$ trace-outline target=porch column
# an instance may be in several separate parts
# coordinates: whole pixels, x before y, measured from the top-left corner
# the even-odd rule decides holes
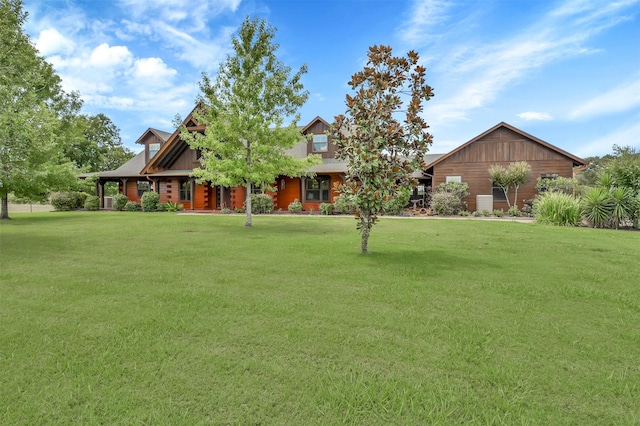
[[[301,201],[303,205],[306,201],[306,177],[304,176],[302,177],[301,178],[301,189],[300,187],[301,193]]]
[[[104,186],[105,182],[101,180],[99,180],[98,191],[98,196],[100,200],[100,208],[104,208]]]
[[[122,177],[121,182],[123,186],[123,192],[122,190],[123,195],[127,196],[127,186],[128,178],[123,178]]]
[[[193,178],[191,178],[189,179],[190,185],[190,196],[191,210],[195,210],[195,182]]]
[[[226,207],[230,207],[228,206],[226,206],[224,200],[225,193],[224,186],[220,185],[222,186],[219,186],[219,194],[220,198],[218,202],[215,204],[218,204],[221,210]]]

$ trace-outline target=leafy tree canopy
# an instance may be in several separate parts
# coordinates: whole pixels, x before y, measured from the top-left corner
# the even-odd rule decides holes
[[[246,192],[246,226],[251,227],[251,186],[268,186],[280,175],[299,176],[305,174],[309,167],[319,162],[319,158],[312,156],[302,159],[293,158],[285,152],[303,139],[296,125],[299,118],[297,111],[309,97],[304,89],[300,79],[307,69],[304,65],[292,76],[291,69],[276,58],[278,45],[274,43],[275,29],[265,21],[247,17],[232,42],[235,54],[228,57],[221,66],[214,82],[204,73],[200,85],[201,93],[198,109],[193,113],[199,124],[207,126],[204,134],[182,130],[181,136],[192,148],[201,150],[201,167],[194,170],[193,175],[201,181],[209,181],[216,185],[231,186],[244,185]],[[283,125],[286,117],[293,117],[289,125]]]
[[[424,157],[433,138],[426,130],[428,126],[420,115],[423,109],[423,102],[433,97],[433,90],[425,81],[426,69],[419,64],[419,55],[411,50],[406,57],[394,57],[390,46],[371,46],[368,53],[368,60],[363,70],[354,74],[349,84],[355,92],[354,96],[346,95],[347,113],[335,117],[332,133],[338,151],[337,158],[349,160],[345,183],[341,188],[341,193],[353,200],[356,212],[357,226],[362,235],[361,252],[367,253],[370,232],[384,208],[384,202],[395,197],[402,190],[417,184],[412,174],[424,166]]]
[[[508,204],[510,208],[513,206],[517,208],[517,196],[519,187],[529,181],[532,170],[530,165],[525,161],[511,163],[508,167],[497,164],[491,165],[489,169],[489,175],[490,179],[494,185],[500,187],[503,191]],[[508,192],[513,187],[515,192],[514,197],[513,204],[509,201]]]

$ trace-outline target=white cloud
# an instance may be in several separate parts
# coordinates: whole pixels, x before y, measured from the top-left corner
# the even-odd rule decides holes
[[[168,67],[160,58],[153,57],[151,58],[145,58],[136,60],[134,64],[134,77],[139,78],[167,79],[172,77],[177,74],[177,71]]]
[[[89,59],[91,66],[108,68],[125,67],[130,66],[133,60],[132,54],[126,46],[110,46],[106,43],[102,43],[92,51]]]
[[[62,35],[54,28],[50,28],[41,31],[35,43],[36,47],[41,54],[46,56],[56,54],[71,54],[74,49],[74,43]]]
[[[406,42],[412,44],[422,41],[427,37],[435,35],[435,27],[448,20],[448,11],[453,6],[453,2],[446,0],[419,0],[414,2],[411,8],[411,17],[403,26],[399,33],[401,39]]]
[[[553,119],[553,117],[547,113],[543,112],[538,112],[528,111],[521,113],[517,114],[518,117],[524,120],[530,121],[539,120],[544,121],[548,121]]]
[[[583,157],[598,155],[602,155],[610,153],[613,145],[624,146],[631,146],[640,149],[640,120],[636,120],[634,124],[628,125],[624,125],[617,129],[615,129],[606,134],[599,136],[593,140],[588,141],[575,150],[576,155]]]
[[[573,110],[570,114],[570,118],[574,119],[578,119],[604,115],[628,110],[640,105],[640,78],[630,83],[619,86],[607,92],[597,96],[587,101]]]

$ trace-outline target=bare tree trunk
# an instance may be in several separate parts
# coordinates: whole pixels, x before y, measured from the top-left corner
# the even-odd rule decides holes
[[[245,227],[252,227],[252,214],[251,191],[251,184],[250,182],[246,182],[245,189],[246,195],[245,199],[246,217],[247,218],[246,222]]]
[[[370,221],[371,219],[369,214],[362,216],[362,227],[361,254],[368,254],[368,241],[370,233]]]
[[[10,219],[9,215],[8,214],[8,194],[1,198],[0,218],[0,220],[6,220]]]

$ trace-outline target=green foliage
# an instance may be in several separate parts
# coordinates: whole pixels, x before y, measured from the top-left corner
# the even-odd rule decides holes
[[[19,198],[43,200],[50,191],[69,190],[76,182],[74,166],[63,157],[66,124],[80,108],[81,103],[77,94],[66,94],[61,87],[61,79],[55,73],[53,67],[40,56],[23,29],[27,14],[23,10],[21,0],[1,0],[0,5],[0,78],[0,198],[1,204],[0,219],[9,219],[7,196],[12,193]]]
[[[466,204],[463,199],[465,197],[469,195],[468,188],[468,184],[465,182],[460,183],[456,182],[440,183],[431,197],[431,207],[436,214],[445,216],[456,215],[462,210],[466,208]]]
[[[167,202],[164,207],[166,212],[177,212],[182,211],[184,207],[183,204],[179,204],[174,202]]]
[[[334,210],[334,205],[330,203],[321,203],[319,206],[320,213],[323,215],[332,215]]]
[[[470,215],[469,211],[465,210],[463,210],[459,212],[459,216],[464,217],[468,217]]]
[[[562,191],[553,190],[539,194],[533,202],[533,212],[536,222],[560,226],[579,226],[581,219],[581,209],[579,200],[568,194]]]
[[[403,188],[398,188],[398,189],[394,197],[390,199],[383,202],[383,207],[382,214],[394,216],[402,213],[409,202],[411,195],[412,191],[410,187]]]
[[[504,166],[497,164],[491,165],[488,170],[491,182],[496,186],[500,187],[503,191],[509,207],[518,207],[517,200],[518,188],[529,181],[531,174],[531,166],[525,161],[511,163],[506,169]],[[508,194],[511,187],[515,190],[513,204],[510,202]]]
[[[346,194],[340,194],[334,198],[334,212],[341,214],[353,214],[355,210],[355,206],[353,205],[352,198]]]
[[[571,195],[581,195],[584,191],[581,185],[579,185],[577,179],[561,177],[552,178],[538,177],[535,188],[539,193],[548,192],[560,192]]]
[[[56,211],[68,211],[77,208],[77,198],[74,194],[67,192],[56,192],[51,194],[49,199],[51,204]]]
[[[422,118],[423,102],[433,96],[432,88],[425,83],[426,69],[419,64],[419,55],[411,50],[406,57],[394,57],[390,46],[373,46],[369,48],[367,63],[363,70],[354,74],[349,84],[356,95],[346,95],[347,109],[345,115],[336,116],[331,132],[337,148],[337,158],[348,160],[346,179],[340,191],[353,200],[357,221],[357,229],[362,233],[361,252],[367,254],[369,234],[380,214],[384,212],[384,201],[397,196],[399,191],[414,187],[417,183],[412,174],[424,165],[423,159],[433,138],[426,130],[428,126]],[[404,100],[408,100],[408,106],[403,106]]]
[[[142,209],[146,212],[152,212],[157,211],[158,205],[160,198],[158,192],[148,191],[143,193],[141,200]]]
[[[87,210],[92,211],[96,211],[100,209],[100,198],[96,196],[92,195],[88,195],[84,203],[84,208]]]
[[[518,207],[514,205],[515,206],[511,206],[508,210],[508,215],[512,217],[521,217],[522,215],[522,213]]]
[[[593,188],[585,194],[581,199],[581,206],[583,215],[592,227],[606,227],[610,223],[613,212],[613,203],[608,190],[604,188]]]
[[[140,211],[142,210],[142,207],[140,203],[135,201],[128,201],[125,205],[124,210],[129,212]]]
[[[247,18],[231,41],[235,52],[221,64],[214,83],[205,73],[200,83],[201,95],[194,115],[200,124],[206,126],[205,134],[191,133],[183,127],[181,136],[192,148],[201,150],[200,168],[194,169],[193,173],[200,181],[207,180],[213,184],[231,187],[241,185],[246,188],[247,220],[245,226],[250,227],[252,212],[250,190],[252,186],[267,187],[280,175],[299,176],[306,174],[309,167],[321,162],[320,157],[313,155],[300,160],[286,153],[303,139],[296,123],[299,118],[298,110],[307,100],[308,92],[304,90],[301,80],[307,69],[304,65],[292,76],[291,69],[276,58],[275,29],[265,21]],[[282,126],[286,117],[293,117],[289,125]]]
[[[166,212],[167,210],[167,203],[163,202],[159,202],[157,206],[157,207],[156,211],[161,212]]]
[[[497,209],[493,210],[493,216],[498,217],[503,217],[504,215],[504,210],[502,209]]]
[[[477,210],[473,212],[473,217],[480,217],[482,216],[482,212]]]
[[[271,196],[267,194],[251,194],[251,208],[253,214],[259,214],[272,213],[274,209],[274,205],[273,200]],[[242,206],[245,210],[247,208],[246,204]]]
[[[113,203],[112,205],[115,210],[119,211],[123,211],[128,200],[127,196],[123,194],[118,194],[113,197]]]
[[[69,192],[70,196],[74,198],[75,202],[75,204],[74,208],[76,209],[80,209],[85,208],[85,203],[88,198],[90,195],[84,192]]]
[[[491,216],[491,211],[490,211],[486,209],[483,209],[485,210],[481,210],[483,211],[481,212],[484,217],[488,217]]]
[[[301,202],[296,198],[295,200],[288,205],[288,211],[292,213],[300,213],[302,210],[303,206]]]
[[[604,172],[610,176],[611,180],[611,186],[630,189],[635,194],[640,194],[640,153],[631,147],[620,147],[615,144],[613,148],[615,157],[603,167]]]

